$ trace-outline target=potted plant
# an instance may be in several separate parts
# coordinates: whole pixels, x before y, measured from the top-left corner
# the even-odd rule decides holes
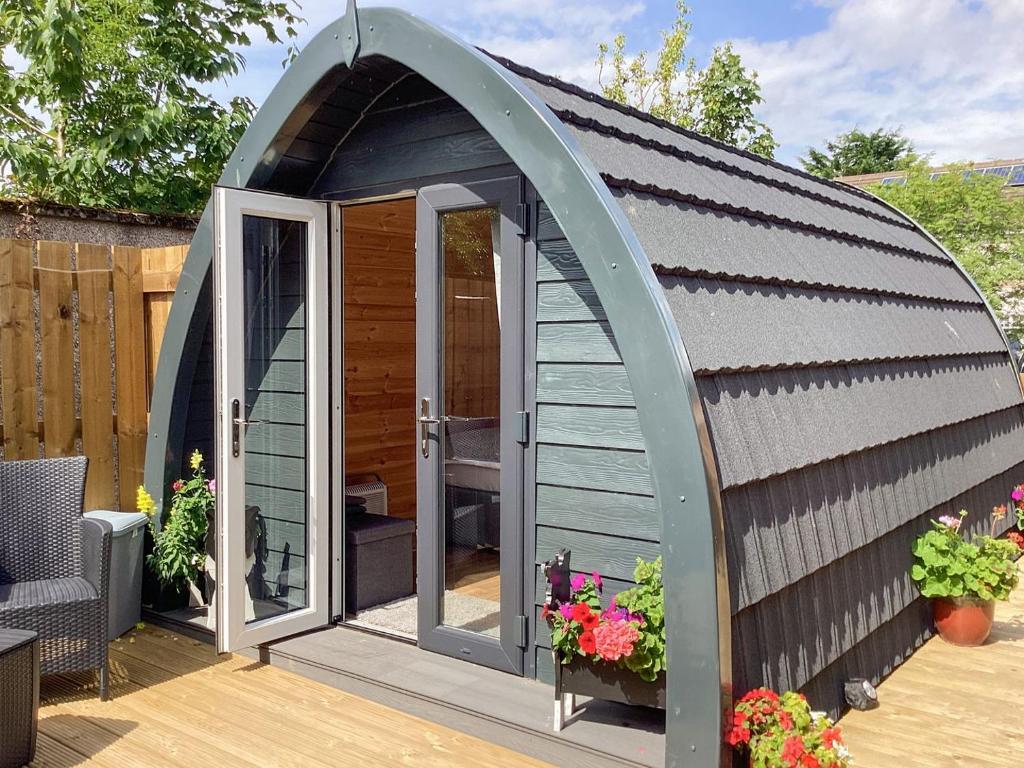
[[[552,648],[556,665],[556,698],[560,699],[563,693],[585,695],[624,703],[664,708],[666,661],[662,562],[660,557],[651,563],[638,558],[634,576],[637,585],[614,596],[607,608],[602,609],[601,598],[604,583],[597,572],[589,576],[578,574],[572,578],[567,599],[545,603],[541,615],[551,626]]]
[[[732,723],[726,735],[726,741],[737,750],[747,754],[751,768],[846,768],[854,763],[843,741],[839,729],[824,713],[812,712],[805,696],[792,690],[781,695],[767,688],[757,688],[745,694],[734,706]]]
[[[953,645],[971,646],[980,645],[988,638],[993,622],[995,600],[1006,600],[1018,581],[1017,569],[1013,559],[1017,551],[1015,543],[994,538],[995,524],[1007,514],[1004,506],[993,509],[991,534],[967,539],[962,533],[963,521],[968,514],[964,509],[958,516],[946,515],[931,523],[931,528],[916,539],[913,549],[914,561],[910,574],[924,596],[932,599],[933,616],[938,634]]]
[[[153,550],[147,557],[147,563],[163,586],[187,586],[196,604],[205,605],[209,598],[206,574],[207,557],[206,538],[215,501],[215,480],[205,478],[202,453],[194,451],[190,457],[191,477],[175,481],[172,485],[173,494],[170,508],[164,516],[158,531],[152,519],[156,506],[151,496],[142,485],[137,490],[137,503],[140,510],[150,515],[149,527],[154,543]]]

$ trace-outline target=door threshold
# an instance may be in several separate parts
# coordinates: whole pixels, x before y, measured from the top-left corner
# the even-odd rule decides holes
[[[389,631],[386,629],[364,623],[359,623],[359,618],[347,618],[343,619],[336,619],[334,623],[335,627],[353,630],[384,639],[394,641],[408,645],[417,646],[418,644],[417,638],[407,636],[403,634]]]
[[[551,685],[424,650],[405,642],[386,642],[395,638],[345,624],[289,640],[272,643],[259,649],[258,659],[342,690],[565,768],[663,768],[665,746],[663,713],[604,702],[586,702],[561,733],[553,733],[551,722],[552,692]]]

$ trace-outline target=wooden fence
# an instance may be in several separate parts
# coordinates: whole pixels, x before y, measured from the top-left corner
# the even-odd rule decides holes
[[[160,344],[187,245],[148,249],[79,243],[0,239],[0,436],[5,460],[85,454],[90,458],[85,509],[135,509],[135,489],[142,481],[148,425],[148,410]]]

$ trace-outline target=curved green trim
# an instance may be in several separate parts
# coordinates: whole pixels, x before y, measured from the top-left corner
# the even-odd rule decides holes
[[[731,705],[731,644],[723,523],[716,467],[691,366],[662,289],[641,246],[620,207],[572,135],[520,79],[486,55],[425,22],[402,12],[371,8],[358,13],[359,56],[381,55],[411,68],[459,102],[504,149],[545,200],[584,267],[605,310],[630,377],[662,518],[669,653],[666,766],[720,766],[726,757],[721,738],[725,708]],[[151,489],[163,489],[169,465],[177,468],[183,425],[174,424],[175,405],[189,394],[176,384],[179,376],[189,382],[194,361],[186,352],[209,318],[210,302],[199,295],[211,265],[211,211],[208,205],[188,257],[181,284],[187,291],[175,297],[162,350],[154,395],[146,479]],[[340,40],[349,26],[344,16],[317,35],[283,76],[240,141],[220,180],[223,185],[243,187],[276,161],[275,137],[325,74],[338,67],[344,56]]]
[[[960,263],[956,257],[946,249],[944,245],[914,219],[889,201],[871,192],[843,182],[838,182],[869,196],[882,205],[902,217],[916,228],[919,234],[925,237],[943,253],[944,253],[964,279],[968,282],[984,304],[991,320],[1002,337],[1005,346],[1023,398],[1024,398],[1024,382],[1018,374],[1017,361],[1008,337],[999,322],[998,318],[981,289],[976,282]]]

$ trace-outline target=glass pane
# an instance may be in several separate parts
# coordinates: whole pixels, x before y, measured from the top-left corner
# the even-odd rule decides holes
[[[442,267],[441,295],[441,411],[444,429],[442,453],[445,558],[442,624],[498,637],[500,626],[500,379],[500,295],[499,212],[495,207],[442,213],[441,218]]]
[[[245,544],[246,622],[251,622],[306,607],[308,570],[305,558],[308,520],[306,484],[306,371],[305,356],[307,224],[247,215],[243,217],[243,253],[245,316],[244,340],[246,365],[244,413],[246,420],[244,443],[246,475]]]

